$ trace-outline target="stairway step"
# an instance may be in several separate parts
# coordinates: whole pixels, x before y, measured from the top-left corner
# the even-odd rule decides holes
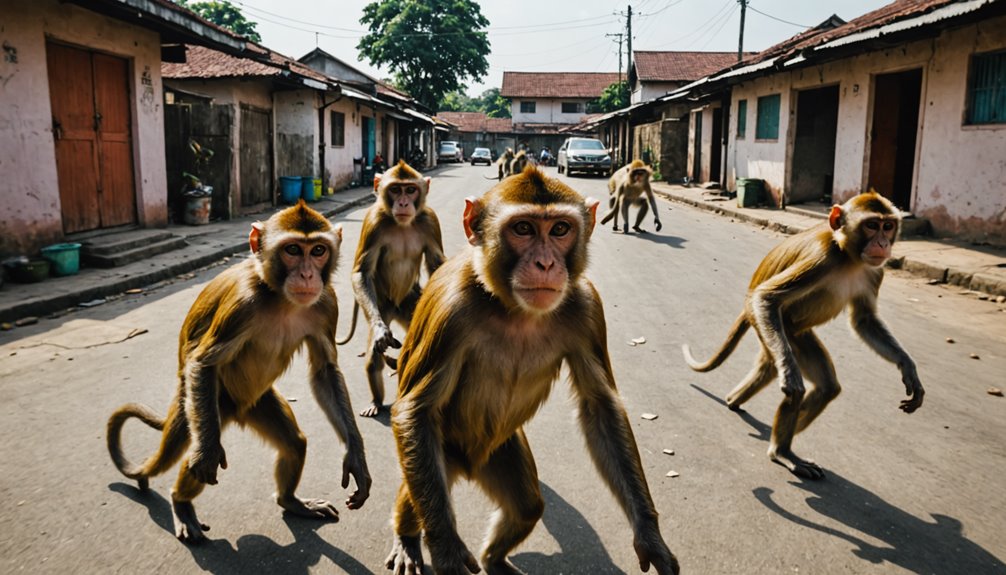
[[[93,267],[108,268],[121,266],[148,258],[156,255],[183,248],[187,245],[186,240],[181,237],[168,234],[168,238],[163,240],[108,254],[90,253],[82,253],[81,258],[86,265]]]
[[[156,230],[133,230],[126,232],[98,236],[81,241],[82,246],[81,253],[87,255],[110,256],[135,249],[140,247],[165,241],[175,237],[170,231]]]

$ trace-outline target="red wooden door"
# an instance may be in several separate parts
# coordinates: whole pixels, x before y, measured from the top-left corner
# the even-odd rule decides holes
[[[47,56],[56,158],[64,231],[70,233],[134,223],[136,211],[132,159],[127,62],[123,59],[47,42]]]

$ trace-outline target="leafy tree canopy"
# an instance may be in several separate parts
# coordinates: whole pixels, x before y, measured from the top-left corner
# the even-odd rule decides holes
[[[478,103],[477,99],[473,99],[463,93],[463,92],[455,90],[447,93],[443,95],[437,108],[437,111],[446,111],[459,112],[478,111]]]
[[[482,15],[478,3],[473,0],[381,0],[365,5],[360,22],[370,30],[357,44],[361,60],[366,58],[372,66],[388,66],[400,86],[422,104],[435,111],[446,92],[465,89],[465,79],[480,80],[488,71],[487,56],[491,50],[485,29],[490,21]]]
[[[490,88],[482,93],[479,99],[481,111],[485,112],[488,117],[495,118],[510,118],[511,116],[509,100],[500,96],[500,88]]]
[[[491,88],[486,90],[479,96],[471,97],[459,91],[452,91],[444,94],[437,108],[438,111],[481,112],[492,118],[510,118],[510,108],[509,101],[499,95],[500,88]]]
[[[605,113],[620,109],[628,106],[630,98],[628,84],[626,81],[612,83],[604,90],[599,98],[598,98],[587,103],[587,113]]]
[[[226,0],[199,0],[195,1],[181,0],[174,0],[180,5],[194,12],[203,18],[220,26],[228,29],[256,43],[261,43],[261,38],[256,29],[257,23],[247,20],[238,8]]]

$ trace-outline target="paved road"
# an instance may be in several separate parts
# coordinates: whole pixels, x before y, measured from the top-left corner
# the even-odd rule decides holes
[[[727,364],[711,374],[694,374],[685,367],[678,348],[686,341],[703,357],[718,345],[742,303],[742,292],[758,260],[782,236],[675,204],[660,202],[664,231],[639,237],[595,230],[589,274],[605,299],[612,363],[633,426],[665,536],[687,573],[1006,573],[1006,446],[1006,400],[986,394],[988,386],[1006,387],[1006,322],[997,305],[904,276],[890,275],[881,294],[882,315],[917,360],[927,392],[925,407],[909,417],[896,409],[903,392],[896,369],[871,354],[850,332],[843,317],[819,331],[838,366],[845,393],[796,443],[797,452],[816,459],[829,473],[825,482],[802,482],[766,460],[767,432],[780,393],[772,386],[750,403],[744,416],[728,412],[720,399],[747,370],[757,348],[750,334]],[[0,494],[0,571],[8,573],[381,573],[392,533],[388,522],[399,473],[387,419],[360,420],[375,485],[363,510],[342,513],[342,522],[323,524],[284,516],[270,498],[272,454],[253,434],[232,428],[224,438],[230,466],[197,502],[201,518],[212,526],[209,544],[190,549],[173,539],[168,499],[175,472],[152,480],[150,493],[141,494],[111,466],[103,441],[107,414],[124,401],[141,401],[164,411],[175,384],[177,333],[189,304],[218,267],[145,293],[0,335]],[[552,397],[527,429],[537,459],[547,506],[543,520],[512,560],[531,573],[637,573],[627,521],[591,466],[573,418],[566,383],[559,382]],[[345,499],[338,481],[343,449],[312,401],[305,380],[305,364],[300,358],[279,381],[311,443],[300,495]],[[464,197],[488,189],[487,169],[462,165],[437,171],[430,201],[441,217],[448,256],[465,245],[460,223]],[[454,490],[459,529],[472,550],[478,550],[490,506],[482,495],[464,483]],[[339,333],[346,333],[352,296],[347,279],[363,210],[346,214],[342,265],[336,281],[344,314]],[[342,350],[341,363],[358,409],[369,399],[360,356],[365,340],[360,334]],[[126,429],[126,450],[137,460],[154,449],[157,434],[133,422]],[[563,177],[579,190],[599,198],[606,195],[604,179]],[[660,415],[654,421],[639,418],[644,411]],[[646,337],[644,345],[627,345],[636,337]],[[125,340],[134,328],[148,332]]]

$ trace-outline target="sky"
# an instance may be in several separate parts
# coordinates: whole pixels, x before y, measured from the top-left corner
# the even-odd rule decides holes
[[[738,0],[638,0],[622,3],[599,0],[491,0],[478,3],[490,23],[488,28],[491,50],[488,75],[476,80],[468,79],[466,93],[475,97],[488,88],[501,87],[503,71],[552,72],[619,72],[619,43],[614,34],[623,34],[623,74],[627,65],[625,38],[628,7],[632,9],[632,50],[719,51],[737,52],[741,9]],[[389,78],[391,73],[359,60],[356,46],[366,30],[359,21],[368,0],[230,0],[256,25],[265,46],[297,59],[317,46],[376,78]],[[834,13],[847,21],[890,3],[884,0],[748,0],[744,34],[744,51],[760,51],[821,22]]]

